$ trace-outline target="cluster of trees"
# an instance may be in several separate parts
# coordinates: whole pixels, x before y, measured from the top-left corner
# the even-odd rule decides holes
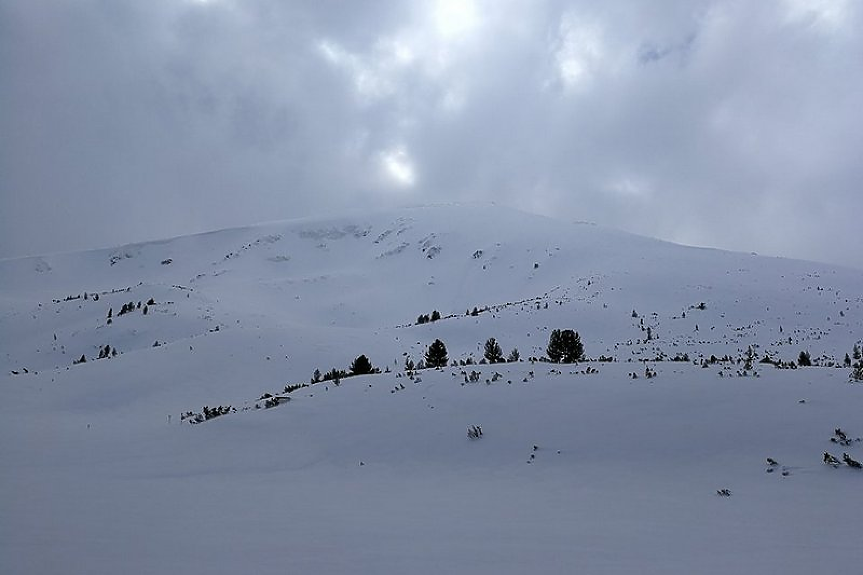
[[[201,414],[195,414],[198,416],[192,421],[199,423],[202,421],[206,421],[229,413],[235,411],[232,406],[228,405],[229,406],[221,406],[210,408],[208,406],[204,406]],[[203,420],[199,419],[202,414]]]
[[[119,316],[132,312],[136,309],[135,303],[131,301],[123,305],[118,315]],[[141,302],[139,301],[137,305],[137,309],[141,309]],[[109,313],[110,315],[110,310]]]
[[[100,348],[100,352],[98,358],[101,359],[111,357],[116,357],[118,353],[116,348],[111,348],[110,344],[103,347],[105,348]]]
[[[312,384],[326,381],[333,381],[337,386],[342,378],[365,374],[380,373],[380,369],[374,367],[366,355],[360,355],[352,361],[348,371],[339,369],[334,367],[329,372],[322,374],[319,369],[315,369],[311,381]]]
[[[578,333],[570,329],[561,330],[556,328],[550,335],[546,353],[549,359],[555,363],[573,363],[584,359],[584,347]]]
[[[578,333],[571,330],[556,330],[551,333],[547,350],[548,358],[555,363],[572,363],[584,359],[584,347]],[[440,339],[436,339],[426,350],[424,354],[424,361],[420,361],[416,369],[443,367],[447,366],[449,360],[446,345]],[[513,348],[508,356],[504,356],[502,348],[495,338],[491,337],[487,339],[484,345],[483,360],[479,363],[493,363],[516,362],[520,360],[520,354],[518,348]],[[412,360],[408,357],[405,364],[406,371],[412,371],[415,367]],[[473,364],[470,359],[461,365]]]
[[[329,371],[322,375],[319,369],[315,369],[311,381],[312,384],[326,381],[334,381],[338,385],[341,378],[348,376],[347,372],[334,367]]]
[[[550,336],[547,350],[548,358],[555,363],[572,363],[584,359],[584,347],[578,333],[569,329],[562,330],[554,329]],[[323,375],[319,369],[315,370],[311,379],[312,384],[327,381],[334,381],[337,385],[342,378],[365,374],[380,373],[380,369],[374,367],[366,355],[360,355],[351,364],[349,371],[334,368]],[[446,367],[449,362],[448,351],[444,342],[438,338],[426,348],[421,361],[415,365],[412,359],[406,357],[404,371],[417,369]],[[484,363],[493,363],[516,362],[520,360],[520,354],[518,348],[513,348],[508,356],[504,356],[502,348],[495,338],[491,337],[486,340],[484,347]],[[473,361],[462,362],[463,366]]]
[[[803,350],[798,354],[796,364],[793,361],[785,362],[773,359],[767,352],[759,362],[763,364],[771,364],[777,367],[788,367],[792,368],[801,367],[810,367],[814,364],[818,364],[818,359],[813,360],[809,351]],[[858,344],[855,344],[851,356],[846,352],[843,363],[844,367],[853,369],[851,377],[857,380],[863,380],[863,351]],[[750,369],[754,356],[754,352],[751,345],[744,357],[746,368]],[[722,360],[717,360],[712,355],[710,364]],[[832,367],[834,364],[832,361],[828,363],[828,367]]]
[[[404,367],[405,371],[410,372],[427,368],[447,367],[449,361],[447,348],[443,341],[437,339],[427,347],[422,359],[415,364],[413,360],[409,357],[406,358]]]
[[[142,309],[143,316],[148,314],[148,307],[155,304],[154,298],[150,298],[142,307],[142,302],[138,301],[136,305],[133,301],[124,304],[118,313],[118,317],[139,309]],[[113,308],[109,308],[107,315],[108,323],[110,323],[113,315]]]
[[[418,325],[436,321],[441,319],[441,314],[435,309],[430,316],[427,314],[423,314],[419,315],[416,322]]]
[[[520,354],[517,348],[513,348],[509,355],[505,359],[502,350],[496,339],[492,337],[485,342],[484,351],[484,359],[489,363],[517,362],[520,358]]]

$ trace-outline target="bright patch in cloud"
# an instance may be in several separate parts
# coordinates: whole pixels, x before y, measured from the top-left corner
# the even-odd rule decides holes
[[[649,182],[640,177],[627,175],[615,179],[609,182],[606,186],[607,190],[621,196],[630,197],[645,197],[650,196],[652,192],[652,188]]]
[[[437,32],[445,38],[454,38],[466,35],[477,27],[480,20],[475,1],[469,0],[437,0],[434,5],[432,18]]]
[[[398,75],[415,62],[416,54],[412,46],[398,39],[384,38],[377,42],[368,54],[356,54],[347,50],[335,42],[325,40],[318,42],[318,50],[327,62],[336,67],[344,70],[350,75],[357,93],[363,98],[369,100],[390,96],[398,91]]]
[[[412,187],[416,182],[416,177],[413,165],[406,151],[402,148],[396,148],[381,153],[381,164],[388,179],[396,184],[400,187]]]
[[[787,19],[792,22],[803,22],[829,30],[833,30],[841,28],[848,22],[850,9],[848,0],[785,0],[787,12]]]
[[[554,58],[560,83],[567,89],[574,89],[584,86],[599,65],[603,55],[603,48],[601,31],[597,25],[591,22],[584,21],[571,12],[562,17],[559,29],[559,39],[554,51]]]

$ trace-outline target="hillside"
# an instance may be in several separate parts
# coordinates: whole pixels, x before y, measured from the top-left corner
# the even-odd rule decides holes
[[[850,382],[844,356],[863,341],[863,272],[821,264],[681,246],[582,223],[569,223],[497,207],[450,205],[362,213],[275,223],[87,252],[0,261],[0,516],[0,571],[5,573],[206,571],[211,572],[624,573],[815,572],[827,564],[859,564],[861,519],[856,500],[863,478],[859,469],[821,464],[822,452],[863,460],[863,386]],[[521,362],[404,372],[406,360],[419,361],[430,342],[441,338],[455,362],[479,362],[488,337],[520,351]],[[573,366],[541,362],[552,329],[577,329],[589,360]],[[384,373],[323,382],[285,393],[285,386],[308,383],[314,370],[345,369],[362,353]],[[809,352],[815,367],[781,370],[759,359],[795,363],[801,351]],[[203,407],[232,406],[230,414],[190,426]],[[442,319],[417,325],[418,316],[435,311]],[[484,437],[470,440],[465,429],[481,425]],[[265,393],[285,398],[269,410]],[[848,444],[837,444],[837,427],[847,432]]]

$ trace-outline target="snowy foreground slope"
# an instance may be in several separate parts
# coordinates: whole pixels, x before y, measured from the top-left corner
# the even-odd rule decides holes
[[[284,222],[98,251],[0,261],[0,573],[161,573],[165,572],[348,573],[814,573],[830,565],[856,571],[863,562],[863,471],[822,464],[823,451],[863,461],[863,383],[850,383],[844,357],[863,337],[863,272],[819,264],[684,247],[582,224],[561,222],[491,206],[441,206]],[[445,341],[451,360],[479,360],[488,337],[521,352],[521,362],[403,373],[406,358],[417,362],[434,338]],[[551,329],[578,329],[590,358],[614,358],[565,366],[527,360],[544,354]],[[316,384],[283,395],[285,385],[308,383],[314,370],[345,369],[361,353],[384,372]],[[180,414],[228,404],[237,411],[193,426]],[[757,360],[796,361],[800,351],[808,351],[817,367],[783,370]],[[291,399],[265,410],[264,392]],[[435,310],[444,318],[416,326],[417,316]],[[837,427],[847,432],[848,445],[831,442]],[[467,439],[469,425],[482,425],[482,439]],[[756,358],[750,369],[737,362],[749,352]],[[701,366],[711,355],[735,359]]]

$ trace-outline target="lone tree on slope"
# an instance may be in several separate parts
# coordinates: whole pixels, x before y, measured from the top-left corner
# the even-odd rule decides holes
[[[446,346],[440,339],[436,339],[428,348],[425,354],[425,361],[427,366],[432,368],[439,367],[445,367],[448,363],[448,358]]]
[[[563,356],[563,351],[561,337],[561,332],[558,328],[551,332],[546,352],[550,360],[555,363],[559,363]]]
[[[504,358],[502,350],[496,339],[492,337],[485,342],[484,351],[484,358],[490,363],[499,363],[504,361]]]
[[[360,355],[353,361],[350,367],[350,371],[352,375],[360,375],[372,373],[374,369],[369,359],[364,355]]]
[[[551,332],[547,349],[547,355],[552,362],[559,363],[572,363],[583,359],[584,353],[584,348],[578,333],[570,329],[562,330],[556,329]]]

